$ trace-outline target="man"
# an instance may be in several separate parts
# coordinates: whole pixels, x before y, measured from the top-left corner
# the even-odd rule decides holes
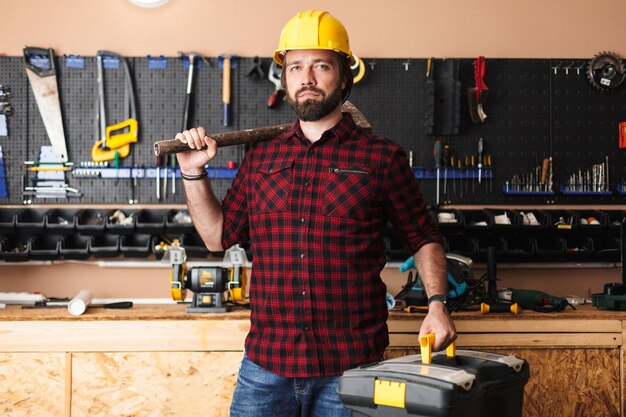
[[[235,180],[221,205],[211,190],[204,167],[216,154],[216,145],[202,127],[182,132],[175,137],[188,144],[191,149],[208,148],[203,152],[191,151],[177,154],[190,212],[197,230],[210,250],[220,251],[234,244],[250,241],[253,254],[253,269],[250,287],[251,325],[231,409],[231,416],[350,416],[350,412],[344,409],[336,391],[338,378],[345,370],[381,359],[388,342],[385,286],[379,275],[385,263],[383,233],[388,220],[392,222],[402,237],[405,247],[415,253],[414,260],[430,299],[430,307],[420,333],[434,332],[436,336],[435,350],[442,349],[457,337],[445,304],[447,289],[445,259],[438,230],[425,210],[416,181],[403,150],[397,145],[356,126],[350,114],[342,114],[340,104],[348,95],[353,81],[349,66],[353,59],[346,30],[339,21],[326,12],[308,11],[296,14],[284,27],[274,59],[283,67],[282,80],[288,102],[298,117],[292,128],[275,139],[253,145],[247,153]]]

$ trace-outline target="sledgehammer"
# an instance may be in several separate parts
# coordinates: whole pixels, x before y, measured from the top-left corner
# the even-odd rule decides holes
[[[223,147],[244,144],[252,144],[258,142],[265,141],[276,137],[283,132],[287,131],[292,125],[290,124],[282,124],[273,126],[237,131],[226,132],[210,134],[208,136],[214,139],[217,143],[217,147]],[[176,139],[158,141],[154,143],[154,151],[156,156],[181,152],[190,150],[188,144],[183,143]],[[355,122],[359,127],[369,129],[371,126],[363,114],[350,102],[347,101],[342,104],[342,111],[347,112],[351,114]]]

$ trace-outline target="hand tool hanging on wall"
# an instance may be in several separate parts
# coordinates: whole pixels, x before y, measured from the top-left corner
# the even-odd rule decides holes
[[[459,61],[455,59],[444,59],[436,65],[431,61],[427,77],[427,107],[426,114],[433,115],[426,119],[427,134],[444,136],[455,135],[459,133],[460,123],[460,92],[461,84],[459,80]],[[428,85],[434,82],[434,88]]]
[[[231,111],[230,107],[231,101],[231,70],[236,67],[236,57],[233,55],[223,55],[218,58],[223,71],[222,97],[223,105],[223,126],[229,126],[231,122]]]
[[[618,55],[613,52],[604,51],[597,54],[589,61],[587,68],[587,77],[592,86],[600,91],[606,92],[618,87],[624,80],[626,73],[623,61]]]
[[[274,92],[270,96],[267,101],[267,108],[275,108],[276,106],[284,96],[284,90],[282,89],[281,80],[280,81],[282,71],[281,67],[272,60],[268,74],[268,79],[274,84],[275,88]]]
[[[434,144],[433,153],[435,162],[436,176],[436,205],[439,205],[440,198],[440,171],[442,164],[442,140],[436,140]]]
[[[483,123],[487,117],[486,113],[484,111],[484,104],[487,96],[488,88],[484,81],[484,79],[486,68],[485,57],[480,55],[474,62],[474,71],[475,87],[468,88],[467,93],[469,111],[471,120],[475,123]]]
[[[57,157],[60,162],[68,162],[68,156],[63,125],[62,114],[54,60],[54,51],[50,48],[26,47],[23,51],[25,68],[34,96],[48,136]]]
[[[207,135],[217,141],[218,147],[222,147],[243,144],[250,144],[275,138],[281,133],[291,128],[293,124],[283,124],[268,127],[210,134]],[[154,142],[154,146],[155,156],[188,151],[190,150],[188,145],[176,139],[171,139]],[[349,101],[345,101],[342,105],[342,111],[350,113],[357,125],[368,130],[371,126],[363,114]]]
[[[130,143],[137,142],[138,128],[135,97],[132,78],[127,61],[119,54],[107,51],[98,51],[97,58],[98,107],[98,115],[99,125],[98,140],[92,148],[92,161],[104,161],[115,160],[128,156],[130,152]],[[119,64],[123,66],[125,81],[124,89],[125,95],[124,103],[125,113],[127,119],[119,123],[107,127],[106,114],[104,76],[105,59],[118,60]]]
[[[183,113],[181,131],[189,129],[190,121],[192,117],[192,110],[194,106],[194,96],[195,70],[196,62],[198,58],[198,54],[194,53],[188,53],[188,72],[187,83]],[[169,158],[170,168],[171,166],[172,195],[175,195],[176,191],[176,156],[172,154]],[[167,191],[164,189],[164,195],[167,196]],[[165,186],[168,184],[165,181]]]

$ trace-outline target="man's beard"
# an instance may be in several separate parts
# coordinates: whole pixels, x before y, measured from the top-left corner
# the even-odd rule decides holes
[[[288,91],[286,95],[286,100],[299,119],[306,122],[319,120],[331,113],[334,110],[341,104],[342,94],[341,86],[339,83],[334,90],[328,96],[321,90],[314,86],[302,88],[295,93],[296,99],[291,99]],[[307,99],[301,102],[296,101],[298,96],[302,91],[313,91],[321,96],[321,100]]]

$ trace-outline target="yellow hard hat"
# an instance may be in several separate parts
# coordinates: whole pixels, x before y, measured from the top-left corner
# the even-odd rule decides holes
[[[356,62],[350,48],[348,34],[345,28],[341,22],[332,16],[327,11],[307,10],[309,11],[299,12],[291,19],[286,23],[281,33],[278,48],[274,54],[274,59],[276,63],[283,66],[285,53],[289,50],[316,49],[331,50],[341,53],[348,59],[351,65]]]

